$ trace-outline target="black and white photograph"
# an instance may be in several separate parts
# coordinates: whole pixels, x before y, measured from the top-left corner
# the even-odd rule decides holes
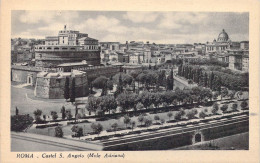
[[[249,51],[251,47],[249,41],[249,12],[206,12],[184,11],[118,11],[62,10],[11,10],[11,61],[10,80],[11,85],[10,126],[11,152],[92,151],[159,151],[166,150],[170,151],[183,150],[249,150],[249,102]]]

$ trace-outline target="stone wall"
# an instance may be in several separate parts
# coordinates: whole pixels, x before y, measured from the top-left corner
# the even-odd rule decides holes
[[[30,70],[20,69],[16,69],[12,68],[11,71],[11,81],[19,82],[23,83],[27,83],[27,78],[28,76],[32,76],[32,85],[34,86],[36,82],[36,78],[37,74],[39,71]]]
[[[99,65],[100,63],[100,51],[48,51],[41,51],[35,53],[36,66],[39,67],[54,67],[58,65],[58,64],[76,62],[81,62],[82,60],[86,60],[88,64],[93,65]]]
[[[78,74],[76,74],[72,72],[73,73],[66,73],[66,76],[49,77],[48,74],[50,75],[50,73],[49,73],[44,76],[37,76],[37,80],[35,90],[35,95],[36,97],[52,99],[62,99],[64,98],[64,94],[66,78],[67,76],[69,79],[70,87],[71,87],[73,77],[75,80],[75,87],[76,97],[80,97],[87,96],[89,92],[88,87],[88,81],[86,73]]]
[[[113,76],[118,73],[121,72],[121,67],[111,66],[106,66],[104,67],[96,68],[92,69],[82,70],[87,74],[89,81],[93,81],[96,78],[100,76],[105,76],[109,78],[111,76]]]
[[[125,143],[119,144],[114,146],[106,147],[102,150],[116,151],[129,150],[162,150],[171,149],[187,145],[192,145],[194,140],[194,136],[199,133],[200,134],[201,134],[202,141],[206,141],[219,138],[249,131],[249,123],[247,120],[246,122],[242,121],[244,122],[233,123],[223,126],[212,126],[212,128],[203,129],[198,131],[196,130],[188,131],[185,132],[172,135],[161,135],[157,137],[143,140],[137,140],[133,142],[129,143]]]

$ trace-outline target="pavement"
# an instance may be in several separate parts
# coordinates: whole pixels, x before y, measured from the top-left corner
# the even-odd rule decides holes
[[[85,142],[60,138],[34,134],[21,132],[11,132],[11,151],[14,152],[19,152],[21,151],[26,152],[47,151],[95,151],[99,151],[103,149],[103,145],[99,143]]]

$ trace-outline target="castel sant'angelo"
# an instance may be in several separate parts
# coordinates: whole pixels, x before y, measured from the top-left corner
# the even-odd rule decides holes
[[[43,44],[34,46],[35,56],[35,65],[26,66],[18,65],[12,65],[11,72],[11,80],[17,82],[26,83],[35,87],[34,96],[41,98],[60,99],[64,98],[64,92],[66,80],[71,85],[73,80],[75,84],[76,97],[88,96],[89,89],[88,85],[89,79],[101,75],[112,75],[120,71],[120,67],[110,66],[105,66],[100,64],[100,52],[101,50],[99,46],[98,40],[91,38],[87,34],[72,30],[67,30],[65,25],[63,30],[59,30],[58,36],[50,36],[46,37]]]

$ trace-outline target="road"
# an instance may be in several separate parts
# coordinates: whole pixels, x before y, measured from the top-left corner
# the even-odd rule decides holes
[[[11,135],[11,151],[16,152],[22,151],[25,152],[46,151],[88,151],[92,150],[93,151],[97,150],[98,151],[102,150],[102,144],[88,142],[84,142],[73,140],[66,139],[62,138],[53,137],[41,135],[26,133],[18,133],[12,132]]]

